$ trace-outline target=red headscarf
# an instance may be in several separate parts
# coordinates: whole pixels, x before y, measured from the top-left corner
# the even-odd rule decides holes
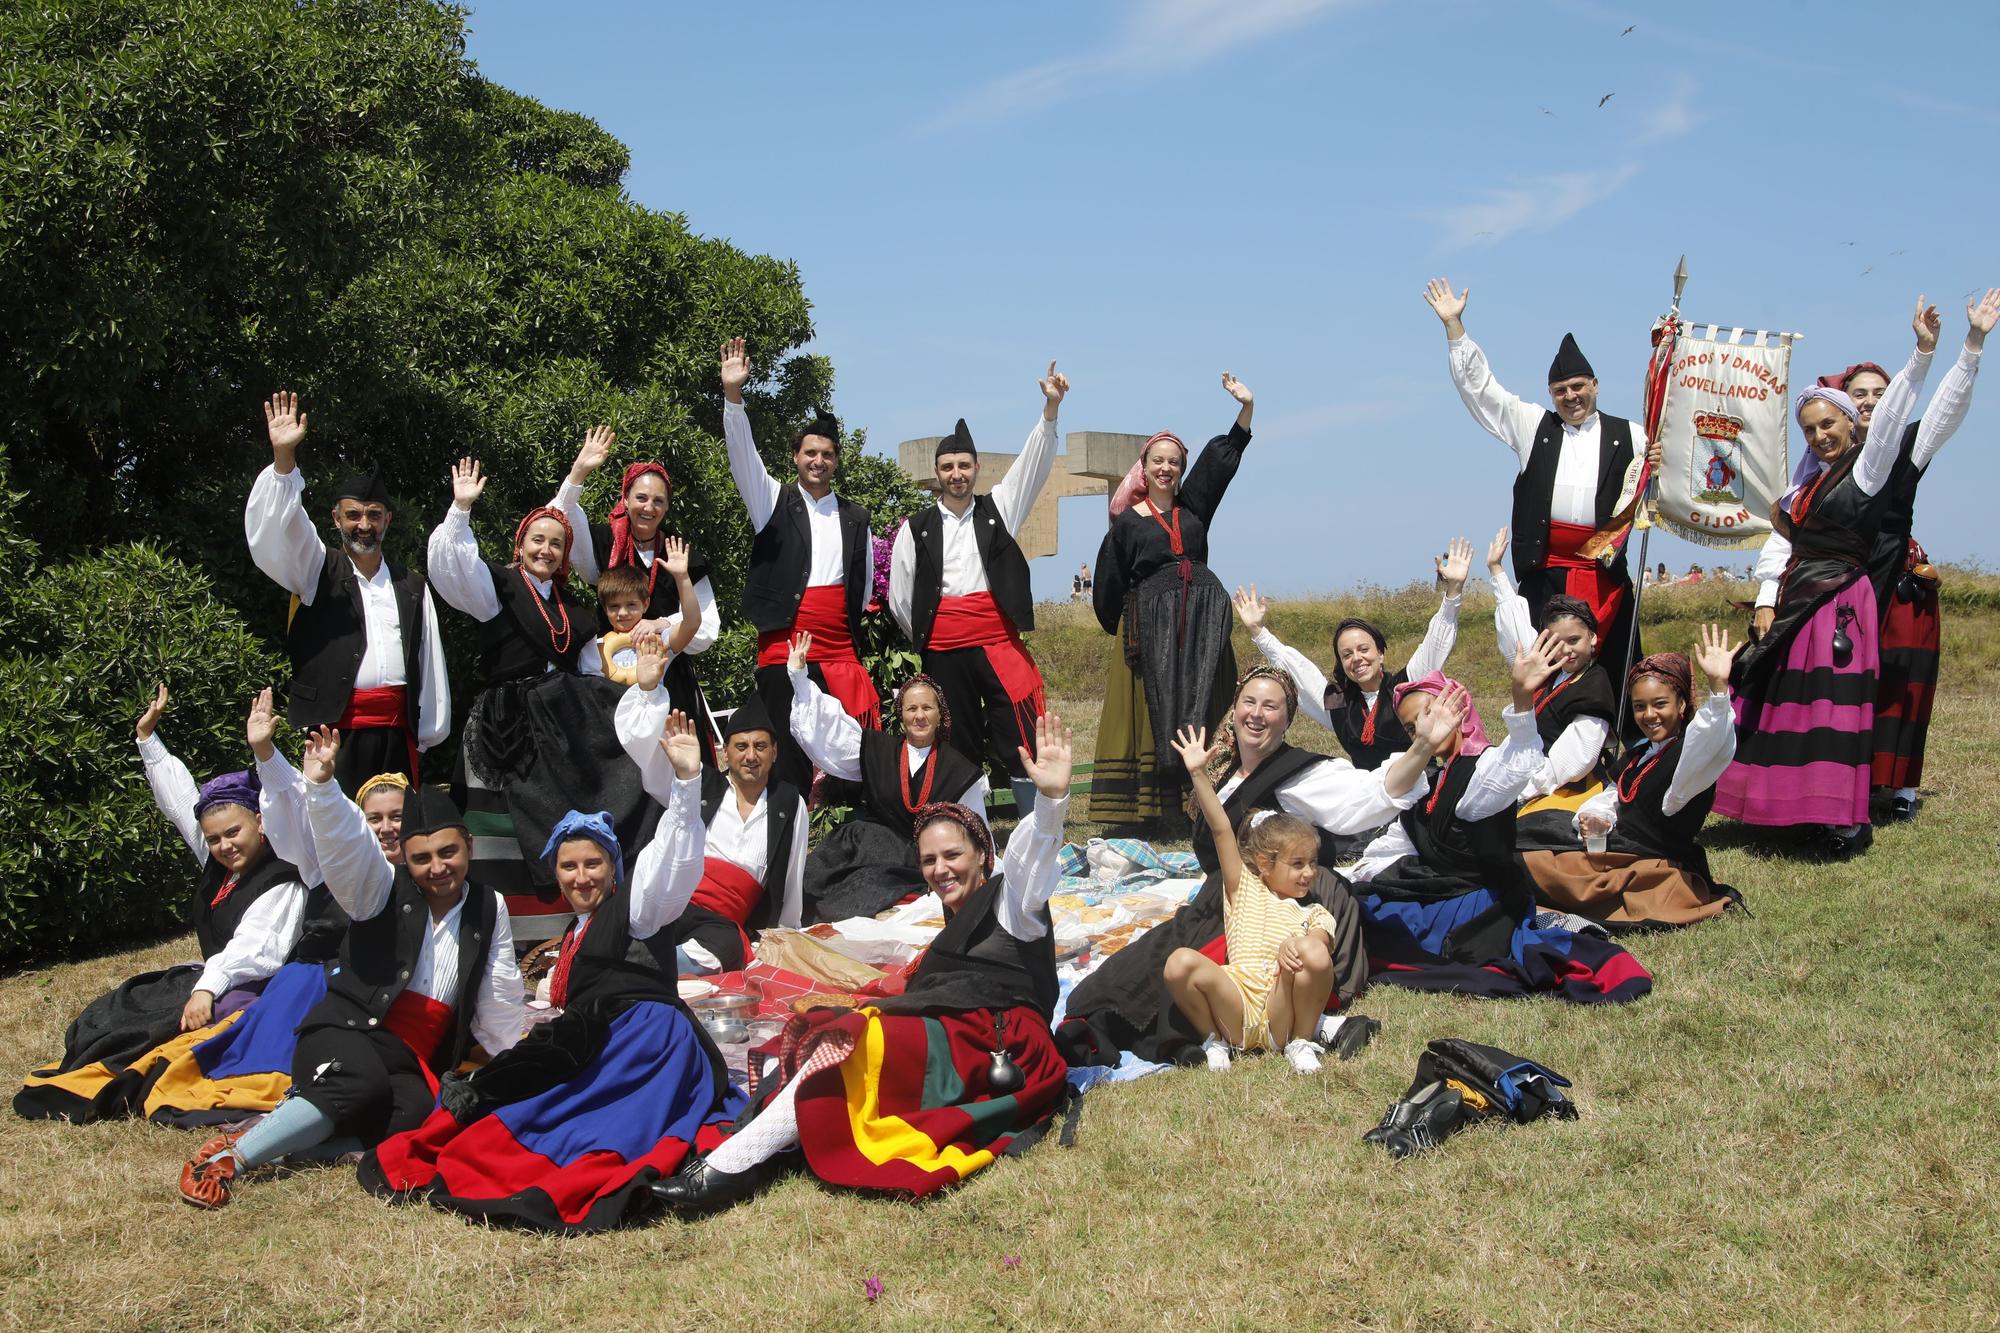
[[[670,500],[673,488],[671,479],[663,465],[655,460],[629,464],[622,476],[620,498],[607,516],[611,535],[611,547],[607,568],[637,563],[637,550],[630,533],[630,521],[627,513],[626,498],[637,479],[648,474],[660,476],[665,487],[665,498]],[[663,539],[657,531],[654,538],[656,552],[660,549]]]
[[[1466,711],[1461,724],[1461,742],[1459,753],[1474,758],[1490,745],[1477,709],[1468,691],[1466,699]],[[1459,683],[1438,672],[1433,672],[1423,677],[1402,683],[1392,690],[1391,707],[1397,707],[1410,693],[1419,692],[1439,697],[1452,685]]]
[[[561,563],[553,582],[559,585],[567,581],[571,570],[570,556],[574,541],[574,534],[568,518],[560,508],[542,506],[528,512],[519,523],[514,539],[513,547],[515,563],[519,564],[520,549],[529,528],[535,522],[544,518],[554,518],[561,526],[565,537]]]
[[[1861,372],[1873,372],[1886,382],[1892,380],[1890,374],[1875,362],[1861,362],[1849,366],[1843,371],[1833,375],[1825,375],[1818,377],[1817,382],[1821,387],[1832,388],[1845,392],[1852,378]]]
[[[926,827],[939,822],[949,822],[962,829],[981,858],[984,872],[988,875],[992,873],[995,862],[994,848],[990,831],[984,822],[972,811],[963,805],[952,802],[935,802],[923,806],[915,812],[912,839],[914,847]]]
[[[1627,690],[1642,677],[1655,677],[1665,682],[1682,703],[1685,712],[1691,713],[1693,709],[1692,689],[1693,685],[1692,665],[1686,655],[1678,652],[1668,651],[1649,655],[1634,663],[1627,675]]]
[[[1188,454],[1187,448],[1177,435],[1169,431],[1162,431],[1150,437],[1142,447],[1137,458],[1123,478],[1112,489],[1109,503],[1110,517],[1114,518],[1148,495],[1144,475],[1144,462],[1152,444],[1164,440],[1171,442],[1181,450],[1184,478]]]

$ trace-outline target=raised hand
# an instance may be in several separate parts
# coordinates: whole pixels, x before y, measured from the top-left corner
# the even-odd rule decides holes
[[[274,741],[276,722],[272,690],[267,687],[254,698],[246,719],[246,740],[259,762],[269,760],[275,752]]]
[[[1056,419],[1059,407],[1070,387],[1066,376],[1057,372],[1056,361],[1052,360],[1046,377],[1037,380],[1041,391],[1045,398],[1044,417],[1052,421]]]
[[[1448,596],[1460,595],[1469,573],[1473,547],[1467,538],[1458,537],[1450,540],[1446,552],[1435,560],[1436,576]]]
[[[740,404],[743,400],[742,391],[750,376],[751,366],[745,339],[739,336],[722,342],[720,353],[720,378],[725,400]]]
[[[1695,661],[1709,681],[1713,693],[1728,693],[1730,673],[1735,653],[1744,645],[1731,645],[1727,631],[1717,624],[1704,624],[1701,628],[1700,641],[1696,648]]]
[[[1035,752],[1031,755],[1026,746],[1016,748],[1026,775],[1034,784],[1041,795],[1052,800],[1066,796],[1070,788],[1074,754],[1072,730],[1053,712],[1046,712],[1037,719],[1035,734]]]
[[[156,684],[156,693],[153,700],[143,711],[137,721],[135,729],[137,737],[142,741],[151,739],[168,703],[169,697],[167,688],[163,682]]]
[[[813,640],[810,631],[799,631],[792,640],[788,659],[788,671],[802,671],[806,669]]]
[[[1532,712],[1535,702],[1534,693],[1556,673],[1563,651],[1552,629],[1544,628],[1532,643],[1521,647],[1512,669],[1513,696],[1517,712]]]
[[[1413,736],[1414,743],[1428,754],[1435,754],[1446,746],[1461,730],[1471,705],[1469,691],[1461,684],[1453,680],[1441,694],[1434,696],[1419,721]]]
[[[1222,386],[1228,394],[1243,406],[1251,406],[1254,401],[1254,395],[1248,386],[1225,370],[1222,374]]]
[[[586,432],[568,475],[569,484],[581,486],[591,474],[606,462],[611,444],[616,440],[615,432],[607,425],[599,424]]]
[[[1986,337],[2000,320],[2000,287],[1988,289],[1982,298],[1976,301],[1968,299],[1967,314],[1969,326],[1965,344],[1975,349],[1981,349]]]
[[[1486,555],[1486,565],[1490,575],[1497,577],[1502,571],[1504,561],[1510,542],[1510,528],[1502,527],[1489,545]]]
[[[1236,589],[1232,600],[1238,617],[1246,630],[1254,635],[1264,628],[1269,604],[1258,595],[1253,583],[1247,593],[1240,585]]]
[[[666,571],[677,580],[689,573],[690,563],[690,548],[684,540],[678,537],[667,537],[664,543],[663,557]]]
[[[1434,278],[1427,285],[1424,295],[1424,299],[1444,325],[1449,336],[1455,339],[1464,336],[1462,318],[1469,296],[1469,287],[1454,295],[1451,285],[1446,278]]]
[[[478,462],[470,457],[463,457],[452,467],[451,476],[454,506],[468,513],[486,488],[487,480]]]
[[[701,751],[696,726],[684,711],[676,710],[667,717],[660,743],[667,756],[677,778],[685,780],[698,776],[701,768]]]
[[[1921,294],[1917,299],[1912,321],[1912,328],[1916,335],[1917,347],[1920,352],[1929,353],[1936,349],[1941,329],[1941,318],[1935,305],[1926,305],[1926,298]]]
[[[1183,727],[1177,732],[1172,745],[1189,773],[1198,777],[1204,773],[1206,766],[1214,752],[1208,741],[1206,729],[1197,727]]]
[[[308,733],[302,755],[301,768],[307,780],[314,783],[322,783],[332,780],[340,746],[340,733],[332,727],[323,726]]]
[[[307,434],[307,416],[298,410],[298,399],[296,393],[280,390],[264,402],[268,439],[272,447],[274,464],[279,473],[290,473],[295,467],[297,450]]]
[[[669,654],[658,632],[642,632],[634,634],[632,641],[637,657],[634,687],[649,693],[660,685],[669,660]]]

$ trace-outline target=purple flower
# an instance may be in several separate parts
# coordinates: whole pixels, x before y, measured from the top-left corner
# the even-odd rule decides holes
[[[882,1294],[884,1289],[884,1284],[878,1277],[870,1276],[864,1280],[864,1288],[867,1301],[872,1304],[876,1302]]]
[[[1021,1260],[1019,1256],[1002,1256],[1001,1261],[1002,1267],[1009,1270],[1016,1269],[1020,1266]]]
[[[872,594],[869,609],[876,609],[887,605],[894,544],[896,537],[906,520],[899,519],[883,533],[872,537]]]

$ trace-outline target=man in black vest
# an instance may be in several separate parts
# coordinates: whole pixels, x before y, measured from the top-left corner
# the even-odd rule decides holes
[[[1566,334],[1548,373],[1551,410],[1534,406],[1508,392],[1493,378],[1482,350],[1466,334],[1462,319],[1469,290],[1455,294],[1447,280],[1431,281],[1425,298],[1446,328],[1453,382],[1476,422],[1515,451],[1520,467],[1514,484],[1511,527],[1516,578],[1537,629],[1546,598],[1563,592],[1588,602],[1603,629],[1600,659],[1617,682],[1641,652],[1634,631],[1635,601],[1623,546],[1637,496],[1635,459],[1643,455],[1657,468],[1657,449],[1648,445],[1642,425],[1597,411],[1598,381],[1572,335]]]
[[[273,463],[257,477],[245,507],[245,532],[254,563],[295,598],[286,638],[292,669],[287,719],[302,730],[333,726],[347,739],[340,750],[338,779],[347,791],[379,773],[399,772],[418,780],[420,753],[448,735],[451,713],[449,686],[433,603],[421,574],[385,561],[380,547],[394,513],[378,471],[347,478],[335,488],[331,515],[342,542],[338,554],[325,543],[302,507],[304,481],[296,457],[308,427],[295,393],[280,391],[264,404]]]
[[[1033,598],[1027,562],[1016,540],[1053,468],[1058,409],[1070,385],[1052,361],[1047,377],[1038,381],[1044,400],[1043,411],[1015,463],[987,495],[975,495],[980,469],[977,451],[963,418],[937,445],[934,462],[939,502],[914,516],[899,530],[892,552],[889,607],[905,634],[922,654],[923,670],[942,685],[952,722],[950,742],[982,769],[995,751],[1006,768],[1021,816],[1033,808],[1035,789],[1021,765],[1019,748],[1032,746],[1035,720],[1045,709],[1043,680],[1020,635],[1033,627]]]
[[[758,453],[742,396],[752,370],[744,339],[738,337],[721,345],[720,374],[724,396],[724,429],[731,472],[755,530],[741,610],[758,632],[757,687],[777,731],[777,776],[802,791],[810,789],[812,769],[792,737],[789,721],[793,695],[786,667],[793,635],[801,630],[811,633],[814,649],[809,671],[813,678],[867,727],[880,727],[880,693],[855,653],[862,617],[873,588],[873,545],[866,508],[836,496],[831,488],[841,449],[839,425],[824,411],[796,437],[793,448],[794,484],[784,484],[769,473]]]
[[[334,780],[340,737],[325,727],[309,736],[302,760],[308,821],[328,890],[352,919],[338,962],[329,970],[327,994],[300,1023],[292,1070],[293,1094],[248,1132],[210,1141],[182,1169],[181,1197],[195,1207],[225,1207],[240,1175],[285,1156],[315,1148],[340,1133],[370,1145],[420,1124],[436,1104],[437,1076],[457,1067],[477,1043],[492,1055],[512,1047],[523,1034],[525,1008],[507,909],[497,893],[466,881],[472,854],[463,816],[440,788],[409,788],[402,820],[403,867],[391,867],[360,813]]]

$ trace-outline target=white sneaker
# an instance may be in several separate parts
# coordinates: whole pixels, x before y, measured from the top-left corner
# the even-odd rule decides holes
[[[1311,1040],[1304,1038],[1296,1038],[1288,1042],[1283,1052],[1293,1072],[1303,1075],[1321,1072],[1320,1048]]]
[[[1202,1049],[1208,1070],[1217,1073],[1230,1071],[1232,1065],[1230,1044],[1218,1034],[1212,1034],[1203,1042]]]

